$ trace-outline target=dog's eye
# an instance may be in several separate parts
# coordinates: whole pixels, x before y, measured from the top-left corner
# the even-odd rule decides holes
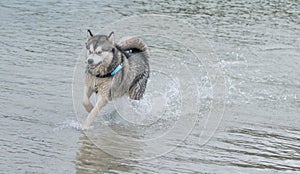
[[[96,53],[97,55],[101,55],[102,53],[102,51],[97,51]]]
[[[130,54],[134,52],[130,49],[131,50],[125,50],[125,53]]]

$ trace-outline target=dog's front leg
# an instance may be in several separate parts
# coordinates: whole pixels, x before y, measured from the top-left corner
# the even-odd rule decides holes
[[[91,124],[94,120],[95,118],[102,109],[108,102],[108,98],[106,97],[102,97],[99,95],[98,94],[97,102],[95,106],[88,115],[86,119],[82,125],[82,129],[88,129]]]
[[[89,99],[93,92],[91,88],[87,86],[84,87],[83,100],[83,104],[85,108],[87,111],[87,112],[91,112],[92,108],[93,110],[93,105],[90,101]]]

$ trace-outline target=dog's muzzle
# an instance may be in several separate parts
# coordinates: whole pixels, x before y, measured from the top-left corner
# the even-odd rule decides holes
[[[92,59],[88,59],[88,61],[87,61],[89,65],[93,64],[94,60]]]
[[[100,63],[94,64],[94,60],[93,59],[89,59],[87,60],[88,66],[90,69],[93,69],[95,68],[102,63],[102,61],[98,62]]]

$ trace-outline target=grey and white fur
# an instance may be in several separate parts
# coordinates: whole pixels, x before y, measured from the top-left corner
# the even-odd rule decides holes
[[[83,99],[83,104],[85,108],[89,113],[87,117],[81,126],[84,129],[88,129],[97,115],[108,102],[114,98],[128,95],[130,99],[139,100],[143,97],[146,87],[150,72],[148,60],[148,48],[144,41],[137,37],[131,37],[129,36],[121,38],[117,44],[115,43],[114,34],[112,31],[108,36],[104,35],[93,35],[89,29],[88,32],[88,37],[86,43],[86,64],[87,62],[85,77],[85,83]],[[89,98],[93,93],[97,93],[97,101],[94,107]],[[117,69],[119,65],[121,68],[116,74],[112,75],[112,72]]]

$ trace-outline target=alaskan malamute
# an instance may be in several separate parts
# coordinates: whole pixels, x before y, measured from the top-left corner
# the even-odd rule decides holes
[[[88,32],[88,37],[86,43],[86,49],[87,53],[86,60],[87,65],[86,68],[85,83],[83,99],[83,104],[85,108],[89,113],[86,119],[82,125],[82,129],[87,129],[92,123],[95,118],[100,111],[108,102],[110,100],[116,97],[120,97],[127,94],[131,99],[138,100],[142,98],[145,91],[149,76],[148,49],[146,44],[138,37],[124,37],[116,44],[114,38],[114,34],[112,31],[108,36],[104,35],[93,35],[89,29]],[[98,96],[95,106],[90,102],[89,98],[95,92]]]

